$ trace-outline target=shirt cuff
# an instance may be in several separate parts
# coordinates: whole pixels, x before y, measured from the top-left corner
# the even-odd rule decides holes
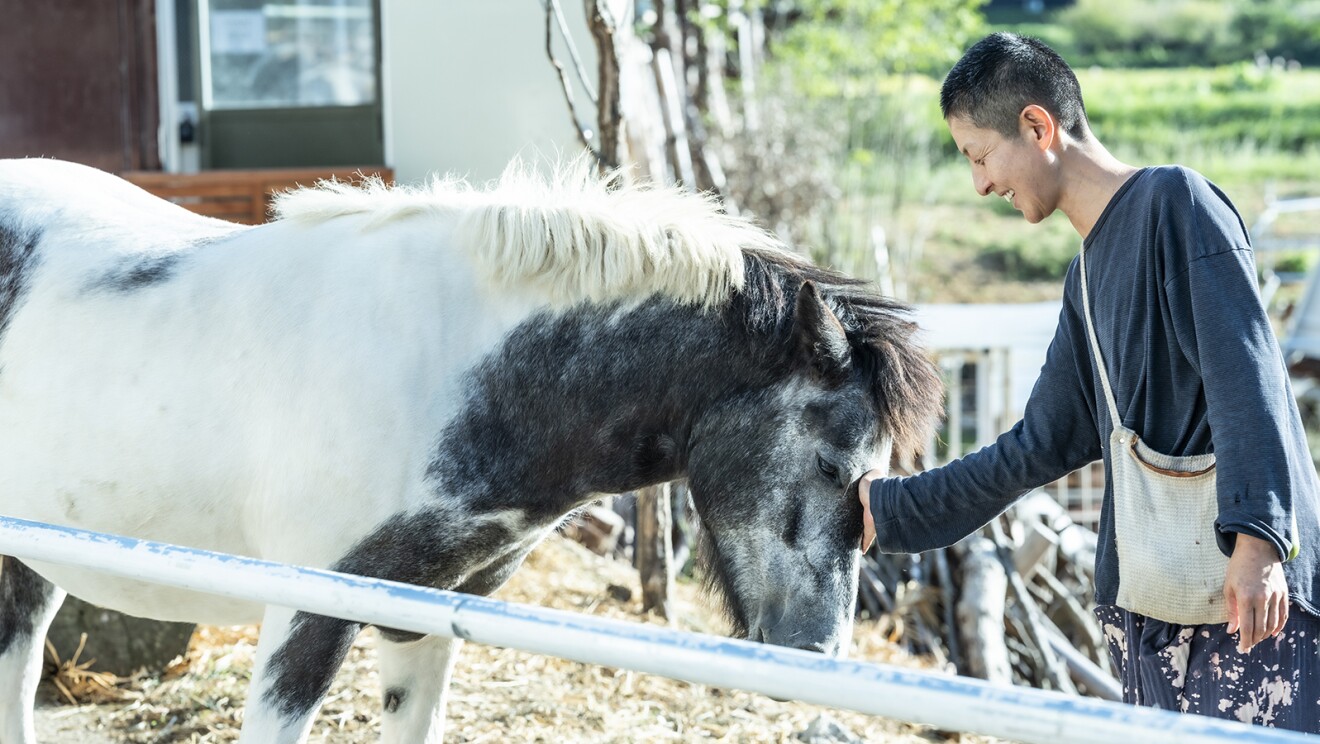
[[[1250,535],[1271,543],[1282,561],[1289,561],[1300,553],[1295,524],[1285,535],[1275,526],[1267,522],[1245,514],[1221,514],[1216,523],[1216,535],[1220,550],[1227,556],[1231,556],[1236,542],[1236,535],[1240,533]]]
[[[903,533],[890,508],[901,486],[901,478],[884,478],[873,481],[870,486],[870,507],[875,529],[877,546],[884,553],[908,553],[903,541]]]

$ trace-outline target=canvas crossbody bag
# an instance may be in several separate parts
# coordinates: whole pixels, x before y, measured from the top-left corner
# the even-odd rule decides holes
[[[1080,261],[1082,296],[1087,329],[1113,426],[1110,442],[1113,506],[1119,567],[1118,606],[1136,613],[1172,623],[1188,625],[1227,622],[1227,608],[1222,591],[1228,562],[1217,546],[1214,524],[1218,514],[1214,454],[1178,457],[1158,453],[1146,445],[1135,432],[1122,425],[1093,323],[1087,287],[1085,249],[1083,245]]]

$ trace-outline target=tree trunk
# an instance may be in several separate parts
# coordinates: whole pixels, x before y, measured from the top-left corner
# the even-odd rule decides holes
[[[665,48],[655,48],[653,52],[652,65],[656,86],[660,100],[665,136],[665,154],[675,181],[690,190],[695,189],[696,182],[684,117],[682,112],[686,105],[683,92],[674,77],[671,52]]]
[[[670,486],[668,483],[639,490],[637,498],[636,540],[634,550],[635,562],[639,571],[644,611],[655,609],[666,619],[672,619],[669,602],[672,591],[674,573],[671,546],[669,537],[671,529]]]
[[[617,38],[619,26],[611,11],[607,0],[585,0],[588,23],[598,54],[597,123],[599,148],[597,152],[603,170],[610,170],[620,167],[624,161],[624,144],[626,140],[620,131],[624,124],[621,107],[620,90],[620,65]]]

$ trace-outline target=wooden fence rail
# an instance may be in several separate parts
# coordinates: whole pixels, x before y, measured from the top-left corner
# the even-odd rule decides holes
[[[199,214],[245,224],[261,224],[269,218],[271,199],[275,193],[300,186],[311,186],[321,180],[360,181],[369,176],[377,176],[388,183],[393,181],[393,169],[377,166],[364,166],[356,168],[263,169],[251,170],[219,170],[194,173],[170,173],[155,171],[132,171],[121,173],[122,177],[150,192]]]

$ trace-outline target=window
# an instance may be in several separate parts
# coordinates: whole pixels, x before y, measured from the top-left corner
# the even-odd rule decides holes
[[[374,0],[202,0],[201,21],[203,106],[210,110],[363,106],[377,103],[377,60]]]

